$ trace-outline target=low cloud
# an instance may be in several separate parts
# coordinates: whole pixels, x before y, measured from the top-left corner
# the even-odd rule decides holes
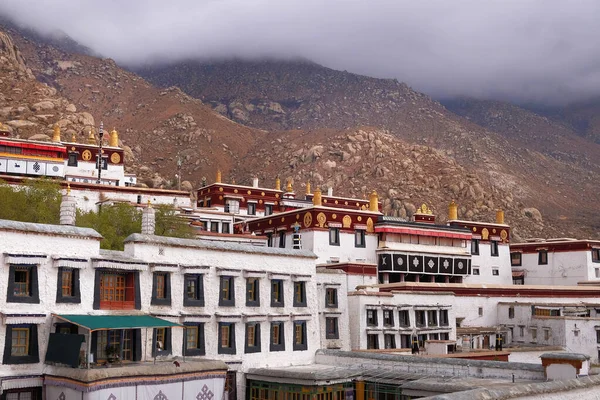
[[[189,58],[266,57],[302,57],[332,68],[378,77],[395,78],[437,98],[468,96],[544,104],[563,104],[600,96],[600,2],[593,0],[571,2],[552,0],[420,0],[269,0],[177,0],[169,2],[153,0],[79,0],[58,0],[42,2],[34,0],[3,0],[0,4],[0,13],[45,34],[61,30],[80,43],[122,64],[133,65],[155,62],[173,62]]]

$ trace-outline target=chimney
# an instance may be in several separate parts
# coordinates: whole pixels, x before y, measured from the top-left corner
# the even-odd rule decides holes
[[[152,208],[150,201],[148,201],[147,207],[143,210],[142,215],[142,220],[141,233],[145,235],[155,235],[155,209]]]
[[[499,208],[496,212],[496,223],[500,224],[504,224],[504,211],[500,209]]]
[[[328,187],[327,196],[331,197],[332,195],[333,197],[333,189],[332,187]]]
[[[322,201],[321,190],[318,188],[317,188],[314,193],[313,198],[313,205],[316,206],[320,206],[322,205]]]
[[[256,188],[260,187],[258,185],[258,181],[259,183],[258,177],[254,177],[252,182],[252,186],[255,188]]]
[[[71,194],[70,183],[67,186],[66,194],[62,196],[62,199],[60,207],[60,225],[69,225],[74,226],[76,218],[76,203],[75,199]]]
[[[458,206],[453,200],[449,205],[448,210],[449,208],[448,215],[448,219],[449,221],[458,220]]]

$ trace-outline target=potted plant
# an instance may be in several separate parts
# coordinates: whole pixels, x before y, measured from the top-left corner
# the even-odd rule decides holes
[[[112,363],[119,360],[120,354],[120,346],[116,345],[110,345],[106,347],[107,362]]]

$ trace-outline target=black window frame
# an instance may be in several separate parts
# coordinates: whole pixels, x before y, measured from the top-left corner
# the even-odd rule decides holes
[[[398,314],[399,326],[402,327],[409,327],[410,325],[410,314],[409,310],[399,310]],[[404,314],[405,318],[403,316]]]
[[[366,325],[369,326],[378,326],[378,310],[376,309],[367,309],[366,316]],[[369,316],[371,315],[372,317]]]
[[[219,233],[219,222],[217,221],[210,221],[210,232]],[[213,228],[217,227],[216,228],[216,229]]]
[[[9,277],[7,291],[7,303],[16,303],[39,304],[40,302],[39,294],[38,271],[38,264],[9,264]],[[14,294],[15,288],[15,273],[17,269],[28,269],[29,283],[29,296],[17,296]]]
[[[508,311],[508,318],[510,319],[514,319],[515,314],[515,310],[514,306],[509,306]]]
[[[68,155],[67,166],[72,167],[77,167],[78,165],[78,153],[76,152],[69,152]]]
[[[493,267],[492,270],[492,274],[493,276],[497,276],[501,275],[499,273],[499,268],[495,267]]]
[[[167,356],[172,354],[172,328],[153,328],[152,353],[152,357]],[[157,329],[165,329],[165,337],[163,345],[164,348],[160,351],[157,347]]]
[[[187,349],[187,334],[188,330],[184,328],[183,342],[183,346],[182,354],[186,356],[203,356],[206,354],[205,347],[205,322],[184,322],[183,326],[193,327],[197,327],[198,332],[197,343],[197,348]]]
[[[235,277],[228,275],[221,275],[219,279],[219,306],[230,307],[235,307]],[[227,288],[228,298],[224,298],[223,295],[224,289],[227,284]]]
[[[426,310],[415,310],[415,326],[418,327],[425,327],[426,325]],[[422,319],[418,317],[422,315]],[[423,321],[421,322],[420,323],[420,319]]]
[[[204,299],[204,295],[203,280],[204,274],[184,274],[184,280],[183,307],[204,307],[205,304]],[[195,281],[196,293],[195,298],[188,297],[187,292],[187,281]]]
[[[244,353],[254,353],[261,352],[261,326],[260,322],[247,322],[245,325],[245,340]],[[249,345],[248,340],[248,328],[252,326],[254,327],[254,334],[255,344],[252,346]]]
[[[260,278],[254,277],[247,277],[246,280],[246,306],[256,307],[260,306]],[[250,289],[252,284],[251,281],[254,282],[254,289],[253,291],[254,295],[254,299],[251,299],[250,295],[252,293]]]
[[[328,308],[338,308],[338,292],[337,288],[326,288],[325,293],[325,307]],[[329,297],[328,293],[331,293],[329,292],[333,292],[333,296],[334,302],[332,303],[329,302]]]
[[[293,327],[292,334],[293,342],[293,351],[304,351],[308,349],[308,343],[307,345],[308,340],[307,335],[307,321],[303,320],[301,321],[293,321]],[[296,343],[296,328],[299,324],[302,328],[302,343]]]
[[[356,231],[355,229],[355,248],[366,248],[366,231],[361,229],[357,229]]]
[[[80,273],[79,269],[75,268],[59,267],[57,274],[57,284],[56,303],[66,303],[77,304],[81,303],[80,284]],[[71,280],[72,288],[72,296],[63,296],[62,291],[62,276],[66,269],[72,271],[72,282]]]
[[[236,354],[235,328],[235,322],[218,322],[218,354]],[[229,326],[229,341],[230,347],[222,347],[222,326]]]
[[[600,263],[600,248],[592,248],[591,250],[592,258],[592,262],[595,263]]]
[[[273,247],[273,233],[269,232],[270,233],[266,233],[267,241],[267,247]]]
[[[171,274],[168,272],[157,271],[153,273],[153,283],[152,290],[151,305],[171,305]],[[159,275],[164,275],[165,279],[164,286],[165,298],[157,298],[157,281]],[[188,289],[187,288],[187,284],[184,280],[184,290]],[[187,296],[187,292],[183,294],[185,299]]]
[[[61,330],[66,329],[70,330],[68,334],[78,334],[78,330],[79,330],[78,326],[74,324],[66,322],[62,322],[64,323],[58,323],[54,324],[55,328],[55,333],[63,334],[67,334],[62,332],[61,331]]]
[[[396,340],[395,342],[396,335],[394,334],[384,334],[384,349],[396,349]],[[387,339],[390,338],[391,338],[391,344],[388,348],[387,342]]]
[[[338,321],[339,323],[339,318],[335,317],[326,317],[325,319],[326,339],[339,339],[339,328]],[[334,330],[330,330],[330,322],[332,323],[333,329]]]
[[[494,240],[491,240],[490,243],[490,253],[492,257],[498,257],[499,255],[498,241]]]
[[[449,326],[449,311],[446,309],[443,309],[439,310],[439,326]]]
[[[103,274],[111,274],[124,273],[127,275],[131,274],[133,278],[134,290],[133,296],[134,306],[134,310],[140,310],[141,308],[140,274],[140,271],[136,270],[135,271],[125,270],[117,270],[106,268],[100,268],[95,270],[94,293],[93,310],[101,310],[101,280]]]
[[[5,342],[3,360],[3,364],[9,365],[20,364],[32,364],[40,362],[39,352],[38,331],[37,325],[33,324],[20,324],[12,325],[6,325]],[[29,329],[28,340],[29,338],[28,349],[28,355],[22,356],[14,356],[11,354],[12,346],[12,330],[18,328],[25,328]]]
[[[330,227],[329,230],[329,245],[332,246],[340,246],[340,228],[338,227]],[[332,237],[332,233],[333,235],[333,240]]]
[[[272,352],[285,351],[285,325],[283,321],[275,321],[270,323],[270,337],[269,335],[270,351]],[[274,344],[273,339],[273,334],[274,326],[278,326],[279,332],[279,344]]]
[[[306,282],[304,281],[295,281],[293,287],[294,287],[293,300],[293,307],[306,307],[307,305],[306,288]],[[298,296],[298,288],[300,289],[300,293],[301,299],[298,299],[297,294]]]
[[[471,239],[471,254],[474,255],[479,255],[480,253],[479,247],[480,241],[480,239]]]
[[[256,203],[252,202],[248,202],[247,205],[247,215],[256,215]]]
[[[231,232],[230,227],[230,223],[225,221],[221,223],[221,233],[226,234],[230,234]]]
[[[511,266],[522,266],[522,253],[520,252],[511,252]],[[518,255],[518,262],[517,262],[512,258],[516,255]]]
[[[282,230],[278,232],[278,247],[281,248],[285,248],[286,246],[286,231],[284,230]]]
[[[393,327],[394,325],[394,314],[393,310],[389,310],[385,309],[383,311],[383,319],[382,317],[383,322],[383,326],[388,327]],[[387,315],[387,320],[389,320],[390,321],[386,322],[386,313]]]
[[[273,205],[269,204],[265,204],[264,213],[265,216],[268,216],[273,214]]]
[[[538,265],[548,265],[548,250],[539,250],[538,253]]]
[[[372,350],[378,350],[379,348],[379,334],[373,333],[375,334],[367,334],[367,349]],[[371,340],[374,339],[373,341]]]
[[[271,279],[270,285],[271,291],[271,307],[284,307],[285,305],[284,286],[283,280],[279,279]],[[279,299],[276,299],[275,296],[274,285],[277,284],[279,289]]]

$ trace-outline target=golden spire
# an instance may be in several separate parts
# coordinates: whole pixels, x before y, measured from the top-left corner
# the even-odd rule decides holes
[[[53,127],[53,133],[52,142],[61,142],[60,129],[60,125],[59,127],[58,123],[55,123]]]
[[[277,176],[275,182],[275,190],[281,190],[281,182],[279,176]]]
[[[306,195],[310,195],[311,193],[311,186],[310,181],[307,181],[306,186]]]
[[[98,145],[97,144],[93,130],[94,129],[90,129],[88,139],[88,144],[94,145]]]
[[[151,200],[149,198],[147,201],[147,208],[152,208]]]
[[[219,170],[221,169],[217,170],[216,175],[216,179],[215,183],[221,183],[222,176],[221,175],[221,170]]]
[[[496,223],[500,224],[504,224],[504,211],[500,209],[499,208],[496,212]]]
[[[71,138],[71,142],[73,143],[77,143],[77,137],[75,132],[73,132]]]
[[[322,204],[322,199],[321,192],[320,188],[317,188],[314,193],[313,196],[313,205],[316,206],[321,206]]]
[[[292,183],[291,179],[288,179],[287,181],[286,192],[290,193],[293,192]]]
[[[456,204],[454,200],[449,204],[448,209],[448,220],[450,221],[454,220],[458,220],[458,207],[457,202]]]
[[[110,133],[109,142],[109,146],[114,147],[119,147],[119,142],[118,133],[114,127],[113,129]]]
[[[374,190],[373,190],[370,195],[369,198],[369,211],[377,212],[379,211],[378,204],[378,195],[376,191]]]
[[[67,183],[67,196],[69,196],[71,192],[70,183]]]

